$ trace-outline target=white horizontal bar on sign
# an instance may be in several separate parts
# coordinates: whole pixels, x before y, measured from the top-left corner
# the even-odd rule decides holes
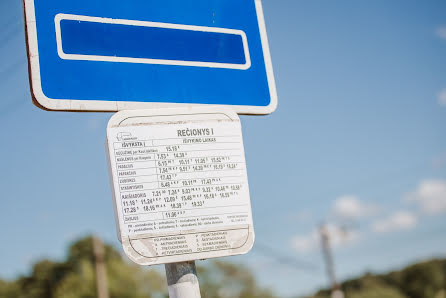
[[[246,33],[241,30],[222,28],[130,20],[116,19],[76,15],[66,14],[58,14],[55,18],[55,25],[58,55],[63,60],[75,60],[132,63],[219,68],[246,70],[252,66]]]

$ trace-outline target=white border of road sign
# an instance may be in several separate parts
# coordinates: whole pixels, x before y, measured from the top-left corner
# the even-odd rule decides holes
[[[56,36],[58,54],[61,59],[68,60],[98,61],[111,62],[131,63],[152,64],[201,67],[220,68],[246,70],[251,67],[251,59],[246,35],[244,31],[231,29],[211,27],[183,25],[154,22],[138,21],[115,19],[94,17],[77,15],[59,14],[55,16]],[[169,60],[125,57],[109,56],[103,56],[76,54],[66,54],[63,50],[60,22],[63,20],[70,20],[91,22],[98,23],[114,24],[134,26],[162,28],[204,32],[223,33],[241,36],[243,43],[245,62],[244,64],[238,64],[216,63],[192,61]]]
[[[34,0],[24,0],[25,20],[30,76],[31,91],[33,98],[33,102],[39,107],[48,110],[62,111],[105,112],[114,112],[124,110],[128,110],[158,108],[174,108],[179,107],[202,106],[226,107],[235,111],[239,114],[263,115],[272,113],[277,107],[278,102],[276,86],[267,35],[262,4],[261,0],[254,0],[256,7],[266,68],[271,101],[268,106],[216,105],[190,104],[166,103],[130,102],[118,101],[77,100],[65,99],[55,99],[47,97],[43,92],[41,84],[37,34]]]
[[[167,232],[150,234],[130,237],[123,229],[125,229],[122,213],[120,213],[119,187],[117,183],[117,170],[111,161],[111,150],[114,150],[113,143],[116,135],[112,134],[112,129],[121,128],[125,131],[130,127],[145,126],[149,132],[150,126],[167,125],[176,125],[198,123],[213,123],[229,121],[234,122],[239,122],[240,120],[236,113],[231,109],[222,108],[196,107],[194,108],[181,108],[157,110],[132,110],[122,111],[112,116],[108,122],[107,131],[106,150],[113,198],[113,202],[118,238],[122,244],[125,254],[134,262],[141,265],[153,265],[214,258],[246,254],[252,249],[255,241],[255,233],[252,218],[251,205],[249,195],[249,184],[246,180],[246,185],[248,193],[250,220],[249,224],[238,225],[234,224],[225,228],[197,228],[187,231]],[[152,256],[145,256],[138,251],[138,247],[149,247],[154,244],[148,239],[161,238],[211,233],[226,232],[231,231],[231,239],[237,239],[234,243],[243,243],[240,247],[203,251],[198,250],[192,253],[187,253],[178,255]]]

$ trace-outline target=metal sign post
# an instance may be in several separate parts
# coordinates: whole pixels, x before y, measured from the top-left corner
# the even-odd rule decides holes
[[[169,298],[201,298],[199,283],[195,266],[195,262],[191,261],[192,262],[188,262],[169,264],[165,264],[168,286]]]

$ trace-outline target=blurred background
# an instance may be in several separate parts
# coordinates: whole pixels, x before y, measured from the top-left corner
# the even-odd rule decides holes
[[[421,1],[415,0],[343,0],[333,1],[311,0],[263,0],[266,21],[279,95],[279,109],[268,117],[242,116],[256,236],[255,248],[246,256],[199,262],[203,297],[329,297],[332,289],[342,291],[346,297],[381,297],[446,298],[446,2],[442,0]],[[106,124],[112,114],[44,112],[33,106],[29,91],[22,5],[20,0],[0,0],[0,137],[1,188],[0,203],[0,297],[96,297],[97,266],[105,267],[109,297],[166,297],[164,267],[140,268],[131,264],[123,255],[116,234],[104,143]],[[105,244],[104,254],[94,250],[92,235]]]

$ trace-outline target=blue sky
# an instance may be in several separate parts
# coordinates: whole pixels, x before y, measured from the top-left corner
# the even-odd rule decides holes
[[[380,272],[430,257],[446,256],[446,2],[438,0],[420,2],[413,0],[378,1],[264,0],[264,8],[279,96],[279,109],[268,117],[242,117],[256,234],[256,245],[249,255],[227,259],[245,264],[254,270],[264,285],[271,286],[283,296],[306,293],[328,284],[314,230],[321,221],[327,222],[333,239],[336,268],[340,278],[347,278],[368,270]],[[11,278],[28,271],[32,262],[42,257],[62,258],[69,242],[87,233],[95,233],[119,247],[116,235],[104,145],[106,124],[111,114],[89,114],[45,112],[33,106],[29,93],[21,2],[14,0],[0,0],[0,84],[2,107],[0,111],[1,159],[1,215],[0,278]],[[301,266],[279,263],[264,246],[270,247],[282,255],[304,262]],[[339,225],[347,227],[347,233],[340,233]]]

